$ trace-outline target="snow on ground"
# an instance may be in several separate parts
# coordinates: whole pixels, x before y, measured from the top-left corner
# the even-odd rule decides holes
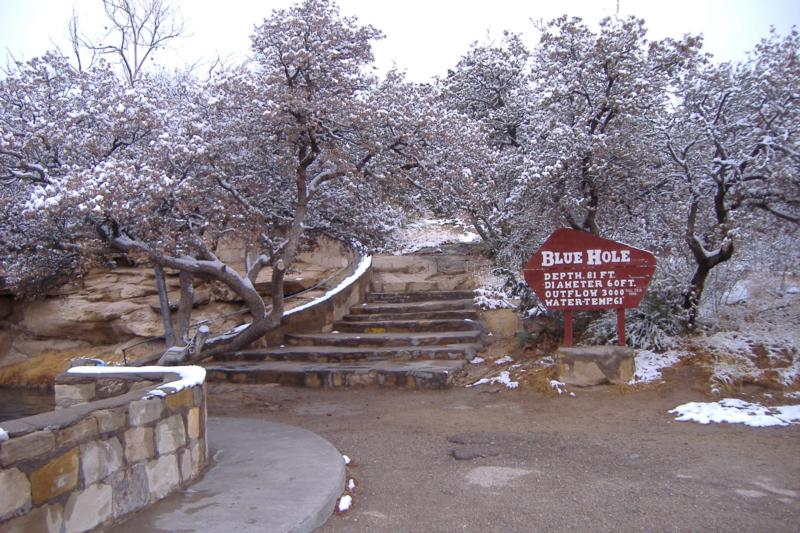
[[[496,365],[500,365],[513,362],[513,358],[510,356],[506,355],[494,361],[495,366]]]
[[[347,483],[347,491],[349,492],[353,492],[355,488],[355,483],[354,479],[349,479]]]
[[[352,504],[352,496],[348,495],[344,495],[339,499],[338,510],[340,512],[346,512],[351,508]]]
[[[115,366],[79,366],[68,369],[66,373],[77,375],[87,375],[99,377],[106,376],[110,374],[127,374],[144,375],[151,374],[162,375],[166,373],[177,373],[181,378],[161,385],[149,393],[147,397],[162,396],[205,383],[206,370],[199,366],[191,365],[189,366],[147,366],[137,367]]]
[[[749,381],[773,384],[779,386],[791,386],[800,380],[800,296],[796,290],[798,279],[796,274],[762,268],[756,271],[740,272],[731,267],[726,270],[725,266],[716,273],[703,298],[701,317],[711,328],[711,333],[687,339],[691,350],[710,357],[713,388],[718,389]]]
[[[798,336],[794,328],[775,330],[762,329],[752,324],[747,331],[720,331],[711,335],[693,338],[692,343],[695,348],[712,356],[712,381],[726,386],[746,380],[769,380],[767,374],[774,375],[779,384],[789,386],[800,378],[800,354],[798,350]]]
[[[479,380],[474,383],[466,385],[466,387],[472,387],[487,384],[493,384],[497,383],[505,385],[509,389],[515,389],[519,386],[519,382],[515,381],[511,381],[510,375],[508,371],[502,371],[498,376],[487,378],[483,378]]]
[[[346,455],[342,455],[342,458],[345,465],[349,465],[351,461],[350,457]]]
[[[393,240],[387,247],[394,255],[402,255],[412,253],[425,248],[435,248],[447,243],[468,243],[477,242],[481,240],[479,235],[467,229],[457,221],[453,220],[426,218],[413,223],[398,231]]]
[[[791,405],[772,407],[768,407],[738,399],[728,398],[715,402],[692,402],[681,405],[669,411],[669,413],[678,415],[675,420],[682,421],[691,421],[703,424],[716,423],[736,423],[756,427],[784,426],[800,423],[800,405]]]
[[[630,385],[642,384],[657,381],[661,381],[663,378],[661,371],[676,364],[683,358],[689,355],[687,352],[677,351],[668,351],[664,353],[657,353],[647,350],[640,350],[636,352],[635,361],[635,376],[627,383]]]
[[[481,357],[475,357],[469,362],[472,364],[476,364],[474,365],[480,364],[485,362],[485,359]]]
[[[560,395],[565,393],[566,391],[566,384],[557,380],[553,379],[552,378],[549,382],[550,386]]]
[[[748,286],[744,281],[739,281],[727,291],[724,297],[724,303],[728,305],[734,305],[745,302],[750,299],[750,294]]]
[[[2,428],[0,428],[0,442],[2,442],[9,439],[8,433]]]

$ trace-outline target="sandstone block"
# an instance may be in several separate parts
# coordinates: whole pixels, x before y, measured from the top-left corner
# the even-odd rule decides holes
[[[79,467],[79,448],[74,448],[67,452],[57,457],[38,469],[32,472],[30,476],[33,504],[38,505],[77,488]]]
[[[31,494],[31,486],[26,475],[16,468],[0,470],[0,520],[22,509],[29,507],[32,501]]]
[[[191,388],[186,388],[174,394],[168,395],[165,399],[166,407],[171,411],[178,411],[184,408],[192,407],[193,401],[193,394]]]
[[[150,502],[154,502],[163,498],[180,485],[180,475],[177,458],[176,454],[168,454],[146,464],[146,473],[149,490]]]
[[[189,448],[184,448],[179,451],[179,462],[181,478],[181,483],[184,483],[192,479],[193,475],[193,465],[191,449]]]
[[[54,434],[49,431],[39,431],[4,441],[0,446],[0,464],[7,466],[17,462],[29,459],[49,453],[55,449],[56,440]]]
[[[112,517],[112,486],[98,483],[88,487],[83,491],[72,494],[67,503],[64,510],[65,533],[79,533],[91,530]]]
[[[304,386],[308,388],[322,388],[322,380],[319,374],[315,372],[310,372],[305,374]]]
[[[102,480],[119,470],[123,467],[123,455],[122,446],[116,437],[102,441],[94,441],[80,447],[81,459],[81,469],[85,485],[89,485]]]
[[[147,459],[152,459],[155,455],[154,429],[149,427],[135,427],[126,431],[124,435],[125,447],[125,457],[128,463],[135,463]]]
[[[103,378],[95,380],[96,397],[100,399],[118,396],[126,393],[130,388],[130,382],[124,379],[106,378]]]
[[[132,468],[118,472],[111,477],[111,485],[113,489],[112,512],[115,518],[122,516],[135,511],[147,505],[149,498],[149,490],[146,469],[146,465],[142,463],[134,466]]]
[[[198,439],[201,434],[200,411],[200,407],[195,407],[190,409],[187,415],[187,432],[189,439]]]
[[[95,399],[96,391],[96,386],[94,382],[87,383],[65,384],[55,384],[55,402],[57,409],[91,401]]]
[[[148,398],[150,399],[134,401],[129,404],[129,417],[131,426],[142,426],[153,422],[161,418],[164,407],[163,401],[158,398]]]
[[[631,348],[616,346],[590,346],[586,347],[565,347],[559,348],[556,354],[556,360],[559,379],[569,385],[578,386],[592,386],[606,383],[619,384],[625,383],[632,379],[635,371],[634,362],[635,351]]]
[[[108,433],[116,431],[125,426],[127,419],[125,411],[121,409],[115,409],[113,410],[100,410],[93,413],[94,417],[97,421],[99,433]]]
[[[56,446],[60,448],[65,447],[71,448],[92,439],[96,437],[98,433],[97,421],[93,418],[86,418],[73,425],[58,431],[56,435]]]
[[[63,524],[63,507],[59,504],[38,507],[33,509],[28,513],[17,518],[11,520],[0,525],[0,533],[41,533],[60,532]]]
[[[197,406],[201,405],[205,396],[205,383],[201,384],[203,385],[192,387],[193,399],[193,405]]]
[[[156,449],[160,455],[171,453],[186,444],[186,434],[182,416],[178,414],[176,414],[158,423],[156,427]]]

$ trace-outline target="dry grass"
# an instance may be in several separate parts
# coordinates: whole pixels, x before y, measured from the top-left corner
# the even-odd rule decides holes
[[[61,351],[47,351],[24,361],[6,366],[0,368],[0,386],[21,387],[51,387],[57,377],[68,369],[73,359],[83,357],[97,357],[111,363],[122,363],[122,356],[114,354],[110,347],[98,346],[99,347],[84,348]]]

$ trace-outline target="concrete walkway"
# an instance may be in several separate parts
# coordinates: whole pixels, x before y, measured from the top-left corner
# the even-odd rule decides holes
[[[124,523],[100,530],[117,533],[167,532],[241,533],[252,532],[310,532],[324,524],[333,512],[337,500],[344,490],[345,468],[341,454],[327,441],[313,433],[297,427],[260,420],[232,418],[209,418],[208,430],[214,462],[203,478],[194,485],[131,517]]]

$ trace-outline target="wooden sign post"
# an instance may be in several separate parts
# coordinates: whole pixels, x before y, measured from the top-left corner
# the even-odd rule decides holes
[[[525,279],[548,310],[559,310],[564,312],[564,346],[572,346],[572,311],[583,310],[617,309],[617,335],[619,346],[625,346],[625,309],[638,307],[656,267],[656,259],[651,253],[581,231],[563,228],[554,231],[524,266],[523,271]]]

